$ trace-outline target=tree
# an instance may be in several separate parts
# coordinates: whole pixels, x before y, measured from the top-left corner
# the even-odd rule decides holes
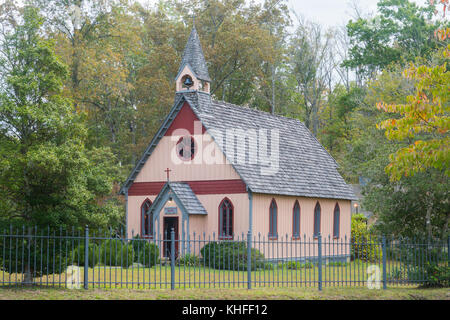
[[[410,142],[407,147],[402,148],[394,153],[390,158],[391,162],[386,168],[392,179],[397,180],[402,176],[408,176],[425,171],[429,168],[433,168],[444,171],[446,175],[450,177],[450,138],[448,134],[450,129],[450,120],[449,116],[450,108],[449,100],[450,94],[450,74],[447,70],[447,65],[445,64],[433,67],[423,65],[419,66],[412,65],[403,72],[405,78],[414,82],[415,94],[407,96],[407,102],[403,104],[391,104],[382,102],[378,104],[378,108],[386,112],[399,114],[400,118],[391,118],[380,123],[378,127],[386,130],[386,137],[391,140],[403,140],[408,139]],[[448,62],[450,55],[450,46],[442,53]]]
[[[327,61],[330,57],[329,51],[331,39],[329,34],[324,34],[319,25],[312,23],[305,22],[298,18],[300,24],[292,38],[291,51],[291,69],[296,81],[296,91],[297,95],[296,99],[303,108],[304,112],[303,119],[306,125],[312,132],[316,136],[318,132],[318,114],[319,108],[323,100],[324,94],[327,88],[329,76],[332,70],[327,66]]]
[[[429,57],[435,50],[439,44],[433,36],[435,30],[439,24],[439,21],[433,23],[431,19],[434,11],[434,5],[420,7],[408,0],[380,0],[377,5],[379,14],[372,18],[359,18],[355,21],[350,20],[347,25],[347,31],[350,38],[350,47],[348,59],[344,61],[344,65],[357,70],[363,76],[368,77],[394,63],[407,63],[413,61],[417,57]]]
[[[450,218],[450,203],[448,202],[450,185],[449,180],[437,170],[432,169],[419,173],[412,177],[407,177],[393,183],[389,181],[388,176],[382,173],[382,166],[376,175],[371,176],[372,179],[365,191],[364,206],[370,210],[376,212],[378,221],[376,225],[377,231],[382,234],[395,236],[445,239],[448,234],[448,226]]]
[[[97,148],[87,149],[85,145],[87,134],[84,124],[84,113],[76,114],[71,101],[62,94],[63,83],[68,74],[67,68],[54,53],[54,42],[41,37],[43,20],[34,7],[23,7],[22,17],[13,24],[4,25],[6,31],[0,44],[0,134],[0,189],[2,190],[1,207],[9,209],[1,214],[0,219],[7,223],[20,222],[29,226],[52,227],[78,226],[88,224],[95,228],[119,223],[121,211],[114,200],[107,199],[117,175],[114,163],[114,157],[107,148]]]
[[[412,141],[407,139],[400,141],[387,139],[383,130],[377,129],[376,124],[386,120],[393,116],[376,108],[376,103],[381,100],[391,104],[403,104],[407,102],[407,97],[415,92],[415,85],[402,75],[402,66],[393,69],[384,71],[371,82],[367,89],[367,93],[359,105],[351,114],[352,124],[350,139],[350,146],[344,159],[341,163],[349,174],[359,177],[364,181],[363,190],[364,198],[362,204],[366,210],[373,212],[377,220],[375,229],[382,234],[396,236],[413,236],[433,238],[441,238],[447,235],[450,215],[448,199],[449,182],[448,178],[443,172],[436,169],[428,169],[413,176],[403,176],[398,180],[391,180],[385,170],[390,161],[388,156],[407,146]]]

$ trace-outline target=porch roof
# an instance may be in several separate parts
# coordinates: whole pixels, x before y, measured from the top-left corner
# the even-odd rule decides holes
[[[158,195],[155,200],[152,206],[154,208],[158,207],[162,208],[169,197],[170,191],[175,201],[182,211],[190,215],[207,215],[207,212],[193,191],[187,183],[181,182],[167,182],[163,187]]]

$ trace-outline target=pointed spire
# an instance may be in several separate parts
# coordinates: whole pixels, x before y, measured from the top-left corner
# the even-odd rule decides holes
[[[183,53],[183,57],[178,73],[179,74],[187,64],[188,64],[197,77],[198,79],[206,81],[211,82],[209,75],[208,70],[201,46],[199,37],[194,24],[193,28],[190,35]]]

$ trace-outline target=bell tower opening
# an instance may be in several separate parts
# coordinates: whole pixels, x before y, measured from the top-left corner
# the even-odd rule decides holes
[[[183,53],[182,61],[176,79],[176,92],[189,91],[196,91],[210,93],[210,86],[211,80],[209,76],[206,62],[203,53],[198,34],[194,25]]]

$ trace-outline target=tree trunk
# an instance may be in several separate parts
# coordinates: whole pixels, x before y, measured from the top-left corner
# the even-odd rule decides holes
[[[272,64],[271,68],[272,76],[272,96],[271,113],[272,115],[275,114],[275,68],[273,64]]]
[[[33,272],[31,264],[31,259],[32,261],[31,254],[30,255],[32,246],[33,248],[33,243],[34,241],[32,235],[32,227],[28,227],[27,238],[27,248],[29,255],[30,259],[25,258],[26,264],[25,266],[23,282],[22,283],[26,286],[30,286],[32,285],[34,280],[33,277]]]
[[[428,241],[430,244],[432,241],[432,233],[431,216],[433,207],[432,205],[432,201],[429,201],[428,204],[426,214],[426,229]],[[429,196],[430,198],[430,195]]]

